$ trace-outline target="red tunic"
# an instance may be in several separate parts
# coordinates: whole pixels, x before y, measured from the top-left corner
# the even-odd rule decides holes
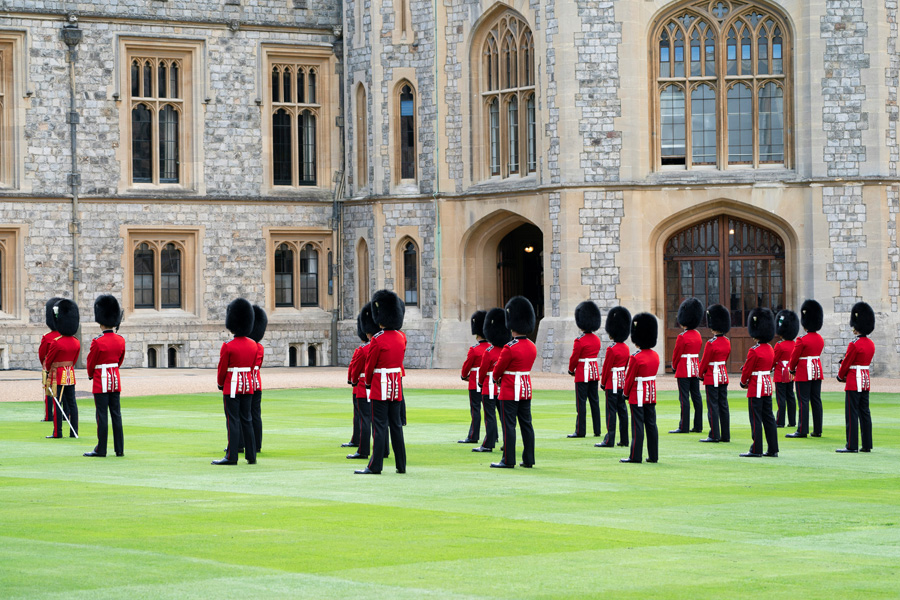
[[[480,383],[481,379],[479,371],[483,356],[489,344],[486,340],[482,340],[469,347],[469,349],[461,370],[461,376],[462,380],[468,381],[468,389],[480,391],[481,388]]]
[[[611,390],[615,393],[620,391],[624,388],[625,374],[625,369],[628,364],[630,355],[628,346],[623,343],[616,343],[606,348],[602,366],[600,383],[600,387],[605,390]]]
[[[42,336],[38,352],[40,362],[43,368],[45,358],[51,344],[53,340],[59,337],[59,333],[55,331],[50,331]]]
[[[121,385],[119,368],[124,359],[125,351],[125,342],[124,338],[111,330],[107,330],[92,340],[86,365],[88,378],[93,381],[92,390],[93,394],[115,392],[121,392]]]
[[[493,372],[495,366],[500,357],[503,347],[497,347],[490,345],[484,352],[479,372],[479,377],[481,380],[481,386],[482,394],[487,396],[492,399],[497,399],[499,390],[494,383]]]
[[[677,336],[675,347],[673,352],[672,365],[676,378],[684,378],[699,377],[699,358],[702,342],[700,333],[695,330],[686,330]]]
[[[628,399],[628,404],[640,406],[656,403],[656,377],[661,362],[658,355],[653,349],[638,350],[629,360],[625,376],[624,389],[624,394]]]
[[[774,363],[774,351],[770,344],[758,343],[748,350],[747,358],[742,368],[740,385],[747,388],[747,398],[760,398],[772,396],[773,387],[771,373]]]
[[[222,345],[218,367],[217,378],[218,385],[225,395],[233,398],[241,394],[252,394],[254,390],[252,372],[255,365],[258,352],[258,344],[253,340],[247,337],[236,337]]]
[[[847,350],[841,361],[838,377],[839,381],[845,381],[845,391],[870,391],[870,373],[868,368],[871,364],[875,349],[874,343],[867,337],[861,336],[849,343]]]
[[[403,400],[402,391],[403,362],[405,357],[406,339],[402,332],[393,330],[381,330],[371,339],[365,365],[365,372],[366,388],[370,391],[369,396],[371,400],[399,401]]]
[[[532,396],[532,389],[530,373],[537,356],[536,346],[525,335],[513,339],[503,347],[499,358],[493,369],[493,379],[500,384],[499,400],[504,401],[530,400]]]
[[[360,346],[355,350],[348,369],[348,383],[354,386],[353,393],[356,398],[368,398],[365,383],[365,368],[370,342],[366,342]]]
[[[728,384],[727,363],[731,350],[731,344],[729,339],[724,336],[716,336],[707,341],[703,351],[700,366],[700,377],[703,378],[704,385],[711,385],[716,387]]]
[[[820,357],[824,347],[824,340],[816,331],[797,338],[789,362],[789,369],[794,376],[794,380],[800,382],[823,380],[823,371]]]
[[[261,343],[257,342],[258,349],[256,359],[252,373],[252,380],[254,392],[262,390],[261,379],[261,367],[263,362],[265,350],[263,345]]]
[[[788,383],[792,381],[792,377],[789,368],[790,356],[795,344],[794,340],[782,340],[775,345],[774,352],[774,360],[775,364],[774,379],[774,383]]]
[[[43,365],[48,374],[51,387],[62,386],[72,386],[76,384],[74,366],[80,354],[80,343],[78,339],[72,336],[64,336],[58,334],[51,342],[46,354]]]
[[[583,382],[596,381],[600,381],[600,371],[597,359],[601,348],[601,342],[598,336],[593,333],[584,333],[574,340],[572,355],[569,362],[568,372],[574,375],[576,383]]]

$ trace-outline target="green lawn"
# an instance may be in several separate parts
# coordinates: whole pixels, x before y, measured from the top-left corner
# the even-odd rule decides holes
[[[844,442],[842,394],[825,395],[825,433],[822,439],[787,440],[780,429],[780,459],[741,459],[750,444],[745,398],[732,390],[732,444],[698,444],[699,435],[661,435],[660,464],[619,465],[626,451],[593,448],[594,438],[565,439],[574,428],[573,393],[543,392],[535,403],[536,469],[488,469],[499,453],[479,455],[457,442],[468,430],[467,392],[408,391],[407,474],[397,475],[389,458],[382,476],[356,476],[340,444],[350,438],[350,401],[346,390],[266,391],[264,403],[265,438],[257,466],[213,467],[209,460],[221,457],[225,436],[221,396],[205,395],[124,399],[126,457],[81,458],[95,444],[91,400],[80,399],[83,440],[44,440],[50,426],[37,422],[43,410],[39,403],[2,403],[0,411],[0,598],[391,598],[768,598],[897,598],[900,594],[900,411],[895,395],[873,394],[875,452],[840,456],[833,451]],[[663,432],[676,426],[675,393],[660,394],[659,425]]]

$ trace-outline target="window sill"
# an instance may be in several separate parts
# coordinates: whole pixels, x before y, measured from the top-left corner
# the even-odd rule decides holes
[[[291,198],[303,200],[317,200],[332,201],[333,190],[329,188],[317,186],[270,186],[262,191],[263,194],[273,197]]]
[[[163,309],[159,310],[153,309],[133,309],[131,313],[127,313],[123,321],[123,325],[127,324],[156,322],[164,320],[169,321],[177,320],[192,321],[197,319],[198,315],[183,309]]]
[[[420,193],[417,181],[413,179],[403,179],[393,185],[391,191],[392,195],[396,195],[400,196],[405,195],[419,195]]]
[[[682,169],[677,171],[665,170],[648,174],[645,181],[656,184],[662,184],[701,183],[705,184],[728,183],[758,183],[791,181],[798,178],[797,172],[792,169],[787,169],[782,165],[766,165],[759,168],[733,166],[725,170],[715,169],[694,169],[688,170]]]
[[[141,183],[132,183],[124,192],[128,194],[144,194],[149,193],[167,195],[173,195],[196,194],[196,189],[179,184],[163,184]]]
[[[299,308],[291,307],[277,307],[269,312],[269,323],[282,322],[287,322],[310,321],[320,322],[326,318],[329,322],[332,318],[331,312],[320,307],[303,307]]]
[[[505,178],[495,177],[479,182],[470,187],[468,191],[477,192],[513,191],[536,188],[538,184],[537,176],[534,172],[526,176],[513,175]]]

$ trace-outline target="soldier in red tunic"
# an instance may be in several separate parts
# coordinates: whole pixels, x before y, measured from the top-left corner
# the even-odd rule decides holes
[[[258,350],[253,371],[253,384],[254,390],[251,405],[251,419],[253,427],[257,453],[261,452],[262,430],[261,407],[261,399],[262,389],[260,372],[264,358],[265,349],[261,342],[266,332],[268,320],[265,310],[258,305],[254,305],[254,324],[253,329],[249,337],[257,343]]]
[[[632,440],[629,457],[619,460],[623,463],[641,463],[645,431],[646,432],[648,463],[658,463],[658,430],[656,422],[656,378],[660,365],[659,355],[652,349],[658,341],[658,322],[654,315],[647,313],[641,313],[632,318],[631,333],[632,341],[638,349],[630,358],[625,375],[624,392],[630,406],[632,419]]]
[[[42,366],[42,387],[45,411],[43,422],[48,422],[53,421],[54,407],[53,397],[47,393],[48,385],[48,373],[43,367],[47,352],[52,341],[59,335],[55,328],[55,318],[53,314],[53,306],[63,298],[57,297],[53,297],[45,303],[45,321],[50,331],[42,336],[38,351],[39,361]]]
[[[584,301],[575,308],[575,323],[582,333],[574,342],[567,373],[575,377],[576,423],[575,432],[566,437],[573,438],[586,437],[586,402],[590,404],[593,434],[596,438],[602,434],[602,416],[599,403],[599,385],[600,373],[598,357],[601,346],[600,338],[593,333],[601,327],[601,312],[593,301]]]
[[[799,318],[796,313],[790,310],[780,310],[776,316],[776,334],[782,339],[774,346],[774,382],[777,406],[776,427],[785,427],[787,415],[787,426],[796,427],[796,409],[793,378],[789,369],[790,356],[795,345],[794,341],[799,331]]]
[[[121,382],[119,370],[125,355],[125,339],[115,331],[121,322],[122,312],[116,298],[110,295],[101,295],[95,300],[94,307],[95,322],[99,324],[103,333],[92,340],[86,365],[88,378],[93,381],[92,388],[94,396],[98,443],[92,451],[84,453],[84,457],[105,457],[107,453],[108,431],[108,415],[112,423],[115,455],[119,457],[124,456],[124,438],[120,404]]]
[[[725,336],[731,328],[730,312],[722,305],[716,304],[707,309],[707,323],[715,335],[705,345],[700,365],[700,375],[704,380],[707,399],[708,418],[710,429],[708,436],[700,441],[713,443],[730,442],[730,414],[727,396],[727,387],[728,383],[727,364],[731,350],[730,340]]]
[[[468,382],[468,388],[471,422],[466,438],[457,443],[478,443],[480,438],[481,412],[481,391],[479,371],[483,355],[489,344],[483,336],[483,327],[486,311],[476,311],[470,318],[471,333],[476,337],[476,343],[469,348],[461,370],[461,379]]]
[[[769,343],[775,336],[775,317],[769,308],[757,308],[750,311],[748,318],[748,332],[750,337],[757,340],[757,344],[749,349],[747,358],[742,368],[740,387],[747,389],[749,417],[753,442],[749,451],[739,455],[743,457],[778,457],[777,430],[772,405],[772,394],[773,388],[771,374],[774,363],[774,350]],[[763,454],[763,432],[765,432],[767,450]]]
[[[69,437],[77,437],[78,429],[78,409],[75,397],[75,373],[74,366],[80,354],[80,342],[75,336],[79,328],[80,318],[77,305],[72,300],[62,299],[54,305],[52,310],[54,317],[54,329],[59,333],[51,342],[44,359],[44,370],[48,372],[48,394],[54,395],[59,404],[55,403],[53,434],[47,438],[62,438],[63,422],[68,417]]]
[[[405,311],[404,303],[395,293],[388,290],[379,290],[373,296],[371,303],[373,319],[381,330],[372,337],[366,359],[365,374],[366,387],[369,391],[372,408],[373,445],[369,463],[366,468],[354,472],[358,474],[381,474],[384,456],[388,449],[388,430],[390,434],[390,443],[394,450],[396,472],[406,473],[406,456],[401,412],[403,399],[402,380],[406,343],[406,337],[401,333]]]
[[[822,327],[824,319],[823,307],[816,300],[807,300],[802,304],[800,319],[801,325],[807,333],[796,339],[789,363],[789,369],[796,383],[796,390],[799,402],[799,413],[798,428],[794,433],[786,434],[787,438],[806,438],[809,434],[809,413],[812,408],[813,424],[812,437],[821,437],[823,424],[823,411],[821,397],[821,388],[823,377],[821,354],[824,348],[824,340],[818,332]]]
[[[875,316],[872,307],[864,302],[858,302],[851,311],[850,324],[854,334],[859,337],[850,343],[840,364],[838,380],[845,383],[845,402],[846,444],[844,448],[836,449],[838,453],[870,452],[873,448],[871,415],[869,410],[870,366],[875,350],[874,343],[867,337],[875,328]],[[861,435],[861,447],[857,444]]]
[[[677,433],[702,432],[702,401],[700,393],[699,372],[699,358],[702,342],[700,334],[696,330],[702,320],[704,310],[701,302],[693,297],[682,302],[677,315],[677,321],[684,331],[677,336],[672,361],[672,365],[678,386],[680,407],[680,419],[678,428],[668,433]],[[691,427],[690,410],[692,402],[694,409],[693,427]]]
[[[483,325],[483,332],[489,343],[483,354],[479,370],[480,386],[482,393],[482,404],[484,408],[485,424],[485,437],[480,446],[471,450],[475,452],[492,452],[498,439],[497,412],[499,389],[494,383],[493,371],[505,345],[511,341],[512,336],[506,325],[505,310],[498,308],[494,308],[486,313]]]
[[[254,390],[253,381],[253,371],[257,361],[259,345],[249,337],[253,330],[255,317],[252,305],[246,299],[238,298],[230,303],[226,312],[225,326],[234,335],[234,339],[222,344],[217,374],[218,388],[223,391],[223,400],[228,436],[228,444],[224,458],[211,462],[215,465],[235,465],[238,461],[239,445],[243,442],[246,460],[250,464],[256,464],[256,443],[251,414],[251,408]]]
[[[606,435],[601,443],[595,444],[596,447],[611,448],[615,445],[622,446],[629,446],[628,423],[626,401],[623,391],[626,369],[631,352],[625,343],[630,335],[631,313],[621,305],[611,309],[607,315],[605,330],[614,343],[606,348],[602,366],[600,386],[605,392],[606,404]],[[620,437],[619,443],[615,444],[617,415],[619,423]]]
[[[357,332],[363,344],[356,349],[350,363],[348,370],[348,383],[353,386],[353,392],[358,410],[356,411],[359,419],[358,430],[358,446],[355,453],[347,455],[347,459],[368,459],[370,452],[372,417],[372,408],[369,398],[369,390],[366,389],[365,368],[372,337],[380,331],[372,316],[371,304],[367,303],[360,312],[357,319]]]
[[[499,399],[502,407],[504,444],[503,459],[499,462],[490,464],[494,468],[514,468],[516,449],[516,422],[518,421],[524,445],[521,466],[529,469],[535,464],[534,445],[534,434],[531,411],[532,388],[530,373],[537,354],[535,344],[525,336],[533,331],[536,325],[536,318],[533,306],[529,300],[522,296],[515,296],[506,303],[506,322],[513,339],[503,347],[499,358],[493,369],[494,383],[500,386]]]

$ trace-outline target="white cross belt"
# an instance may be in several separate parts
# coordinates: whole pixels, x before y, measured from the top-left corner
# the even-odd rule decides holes
[[[480,392],[481,391],[481,387],[479,379],[478,380],[479,367],[474,367],[469,370],[469,375],[470,381],[473,371],[475,375],[476,390]]]
[[[727,363],[724,361],[719,361],[717,362],[710,362],[710,367],[712,367],[713,371],[714,387],[718,387],[720,383],[720,374],[719,367],[723,366]]]
[[[597,356],[593,358],[585,358],[579,359],[579,363],[580,362],[584,363],[584,380],[588,382],[590,375],[590,369],[591,363],[597,363],[598,359]]]
[[[493,371],[489,371],[487,374],[488,386],[489,398],[494,399],[495,397],[495,385],[493,379]]]
[[[388,391],[387,387],[388,383],[388,379],[387,375],[390,374],[397,373],[398,374],[402,372],[402,368],[380,368],[373,371],[381,375],[380,379],[381,389],[381,400],[387,400],[386,396],[388,395]]]
[[[98,364],[96,368],[101,370],[102,386],[102,393],[108,393],[108,370],[115,368],[118,369],[119,365],[116,363],[111,364],[107,364],[99,365]]]
[[[652,376],[648,377],[636,377],[635,381],[637,385],[638,401],[637,406],[642,407],[644,403],[644,383],[649,382],[655,382],[657,376]]]
[[[230,393],[230,398],[235,398],[237,392],[237,388],[239,376],[240,373],[249,373],[252,369],[248,367],[233,367],[228,369],[228,372],[232,373]]]

